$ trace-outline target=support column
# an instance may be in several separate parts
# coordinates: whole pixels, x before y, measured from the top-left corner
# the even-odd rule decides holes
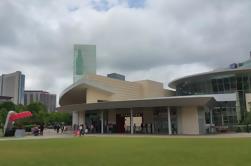
[[[224,117],[222,109],[221,110],[221,116],[222,126],[224,126]]]
[[[212,129],[213,123],[213,113],[211,107],[210,109],[210,133],[214,132],[213,131]]]
[[[131,107],[130,112],[130,131],[132,135],[134,133],[133,128],[133,109]]]
[[[79,125],[78,117],[79,119],[78,115],[78,112],[77,111],[73,111],[72,114],[72,125],[74,126],[75,125]]]
[[[170,136],[172,134],[171,121],[170,107],[167,107],[168,117],[168,132]]]
[[[85,125],[85,111],[79,111],[78,114],[78,122],[80,126],[81,124]]]
[[[105,133],[104,132],[104,127],[103,129],[104,123],[104,112],[102,110],[100,114],[101,126],[101,134]]]

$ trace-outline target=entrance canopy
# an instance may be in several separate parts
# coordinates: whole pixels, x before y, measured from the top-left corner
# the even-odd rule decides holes
[[[97,110],[112,109],[133,108],[155,107],[182,106],[203,106],[212,107],[215,103],[216,102],[214,98],[209,96],[203,97],[186,96],[182,96],[180,97],[168,97],[158,98],[148,99],[136,100],[116,101],[103,102],[95,103],[86,103],[80,104],[68,105],[62,106],[57,108],[58,111],[64,111],[68,112],[77,111],[88,111]]]

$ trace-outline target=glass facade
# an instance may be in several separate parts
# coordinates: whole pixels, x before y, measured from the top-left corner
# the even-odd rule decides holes
[[[230,126],[230,128],[233,124],[237,124],[237,117],[236,106],[235,102],[231,102],[230,101],[226,102],[218,102],[214,108],[213,111],[213,121],[216,126]]]
[[[176,94],[180,96],[191,95],[219,94],[236,93],[236,101],[234,102],[232,101],[218,102],[214,109],[214,118],[213,120],[216,125],[228,125],[235,124],[244,119],[245,113],[247,111],[246,104],[245,94],[251,92],[251,73],[240,73],[236,74],[221,74],[223,75],[216,74],[212,76],[204,76],[196,78],[191,78],[177,84],[176,89]]]
[[[239,92],[251,92],[251,73],[249,74],[228,75],[217,76],[213,76],[209,78],[205,78],[189,80],[183,82],[178,84],[176,87],[176,91],[177,95],[183,95],[181,96],[188,95],[193,95],[214,94],[232,93]]]
[[[74,82],[76,82],[87,74],[96,74],[96,46],[94,45],[74,45],[74,63],[73,61],[74,67],[74,71],[73,78]]]

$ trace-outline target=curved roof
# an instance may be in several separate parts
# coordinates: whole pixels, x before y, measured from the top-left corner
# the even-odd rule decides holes
[[[106,84],[105,86],[103,83],[93,80],[89,80],[85,78],[85,77],[74,83],[65,89],[61,94],[59,98],[59,103],[62,107],[64,105],[75,104],[79,104],[84,103],[84,101],[87,87],[88,88],[94,88],[107,93],[114,93],[114,92],[113,88]]]
[[[227,75],[243,73],[251,73],[251,68],[239,67],[241,68],[233,69],[227,69],[215,70],[208,72],[201,73],[187,76],[176,79],[170,82],[168,85],[170,88],[176,89],[176,86],[177,84],[188,80],[201,79],[207,78],[215,76]]]

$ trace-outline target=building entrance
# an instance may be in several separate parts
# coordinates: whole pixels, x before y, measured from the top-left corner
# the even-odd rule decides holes
[[[131,131],[131,119],[129,114],[117,114],[116,117],[116,133],[130,133]],[[132,118],[133,122],[132,124],[133,126],[133,133],[142,133],[143,127],[142,129],[143,119],[143,115],[140,113],[135,113]]]
[[[98,113],[86,113],[85,116],[85,123],[86,121],[85,125],[87,126],[85,126],[88,130],[89,133],[100,133],[101,131],[101,124],[100,117]]]
[[[125,133],[125,117],[120,114],[117,114],[116,117],[116,133]]]

